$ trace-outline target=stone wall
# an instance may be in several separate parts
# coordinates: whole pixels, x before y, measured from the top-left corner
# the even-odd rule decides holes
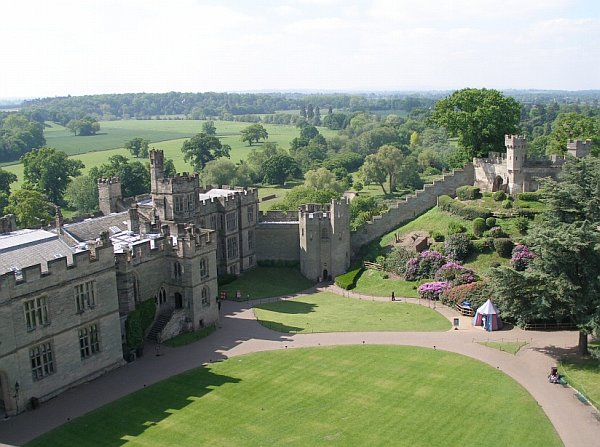
[[[256,245],[256,255],[258,261],[269,260],[299,261],[300,257],[299,232],[299,224],[297,220],[294,222],[261,222],[257,225],[255,233]]]
[[[418,190],[414,193],[390,208],[388,212],[381,216],[376,216],[372,221],[368,222],[351,235],[351,246],[353,254],[357,253],[362,246],[390,232],[402,224],[409,221],[435,206],[437,202],[437,197],[441,195],[455,196],[455,191],[457,187],[465,185],[472,185],[474,181],[474,169],[472,164],[468,164],[462,169],[457,169],[451,174],[444,175],[443,179],[435,181],[431,184],[426,184],[422,190]]]

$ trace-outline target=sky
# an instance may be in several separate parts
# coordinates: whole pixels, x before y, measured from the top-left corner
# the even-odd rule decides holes
[[[3,2],[0,17],[0,98],[55,96],[129,92],[284,91],[342,92],[367,91],[447,90],[469,87],[505,89],[552,89],[575,90],[600,89],[600,0],[213,0],[20,0]]]

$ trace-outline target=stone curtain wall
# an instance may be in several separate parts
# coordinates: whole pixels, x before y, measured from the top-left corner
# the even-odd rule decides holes
[[[402,224],[409,221],[437,205],[437,197],[441,195],[449,195],[454,197],[456,188],[465,185],[472,185],[474,181],[474,169],[472,164],[468,164],[462,169],[454,170],[452,174],[444,175],[443,179],[435,181],[431,184],[426,184],[422,190],[418,190],[413,194],[406,197],[404,201],[399,201],[395,206],[391,206],[388,212],[381,216],[376,216],[372,221],[368,222],[351,234],[351,247],[354,255],[362,246],[390,232]]]
[[[299,230],[299,224],[297,220],[297,212],[295,222],[261,222],[256,225],[256,251],[257,261],[272,260],[299,261],[300,257]]]

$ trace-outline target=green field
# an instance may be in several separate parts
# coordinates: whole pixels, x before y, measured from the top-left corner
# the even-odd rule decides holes
[[[423,447],[504,445],[509,446],[562,446],[561,442],[553,427],[533,398],[510,377],[482,362],[444,351],[402,346],[342,346],[283,350],[246,355],[193,370],[144,389],[66,424],[28,444],[32,446],[116,446],[126,444],[136,446],[311,446],[324,445],[347,446],[400,446]]]
[[[230,300],[236,296],[236,292],[240,291],[243,299],[257,299],[281,296],[296,293],[309,288],[315,284],[303,276],[298,269],[278,267],[259,267],[243,273],[237,279],[230,283],[219,287],[220,292],[226,291]]]
[[[347,298],[327,292],[321,292],[313,294],[300,296],[292,300],[282,301],[266,304],[255,307],[255,313],[259,322],[265,326],[277,331],[291,333],[333,332],[354,331],[358,332],[381,331],[445,331],[451,328],[450,322],[434,310],[415,304],[369,301]]]
[[[415,281],[408,281],[401,279],[384,278],[384,273],[376,270],[367,269],[360,275],[352,292],[362,294],[373,296],[386,296],[391,298],[391,292],[393,291],[397,297],[401,297],[418,298],[418,293],[416,289],[418,283]]]

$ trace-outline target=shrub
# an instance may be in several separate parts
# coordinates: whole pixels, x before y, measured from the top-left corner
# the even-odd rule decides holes
[[[485,220],[487,228],[492,228],[492,227],[496,226],[496,218],[494,217],[489,217]]]
[[[445,289],[449,287],[449,283],[440,281],[436,281],[434,282],[428,282],[421,285],[417,288],[417,292],[418,292],[421,298],[433,300],[438,300],[441,294]]]
[[[488,197],[492,197],[492,192],[486,191],[482,193],[482,196],[486,198]]]
[[[524,271],[528,266],[532,260],[536,255],[528,249],[527,245],[519,244],[514,247],[512,254],[511,260],[511,264],[514,269],[518,271]]]
[[[494,238],[507,238],[508,236],[506,232],[500,227],[496,226],[491,228],[491,229],[484,233],[487,236]]]
[[[506,195],[504,191],[497,191],[492,194],[493,201],[500,202],[505,200],[506,199]]]
[[[526,234],[529,227],[529,219],[521,216],[515,219],[515,226],[521,235],[525,235]]]
[[[134,349],[142,346],[143,342],[143,333],[141,323],[140,312],[136,310],[129,313],[126,322],[126,341],[129,348]]]
[[[393,273],[399,275],[404,275],[406,269],[407,261],[414,256],[414,252],[412,252],[403,247],[398,246],[394,248],[384,259],[383,264],[385,270]]]
[[[522,202],[518,204],[519,208],[522,209],[528,209],[532,206],[530,204],[525,202]]]
[[[136,307],[136,312],[140,312],[140,321],[142,332],[145,334],[147,330],[153,323],[156,312],[156,304],[153,298],[140,303]]]
[[[358,267],[349,271],[342,275],[337,276],[335,279],[335,284],[340,287],[346,290],[351,290],[356,286],[356,282],[362,273],[364,269],[362,267]]]
[[[513,206],[512,201],[508,200],[504,200],[502,203],[502,208],[507,209],[512,209]]]
[[[445,245],[445,252],[447,256],[451,259],[458,261],[463,261],[467,257],[471,250],[472,244],[470,240],[467,235],[459,233],[459,234],[450,235],[446,240]]]
[[[532,210],[524,209],[518,209],[516,213],[517,213],[518,216],[523,217],[530,219],[531,219],[535,218],[536,212]]]
[[[473,232],[476,237],[481,237],[487,228],[485,219],[481,218],[477,218],[473,220]]]
[[[540,192],[522,192],[517,195],[517,198],[522,201],[531,202],[536,202],[540,201],[542,196]]]
[[[435,242],[430,245],[429,250],[434,251],[435,251],[442,254],[443,255],[445,255],[444,246],[444,242]]]
[[[438,269],[434,278],[437,281],[443,281],[453,286],[470,283],[476,281],[477,277],[474,271],[454,262],[448,262]]]
[[[457,303],[461,304],[466,300],[470,301],[472,309],[475,309],[480,306],[489,298],[490,292],[487,285],[484,281],[478,281],[445,289],[440,296],[440,300],[446,305],[453,306]]]
[[[465,233],[466,231],[466,227],[459,223],[454,221],[451,221],[448,225],[448,231],[447,229],[448,235],[449,235],[461,233]]]
[[[472,241],[473,249],[479,253],[485,253],[490,251],[492,247],[490,245],[488,241],[488,239],[480,239]]]
[[[468,200],[474,200],[480,197],[480,189],[477,187],[466,185],[467,186],[462,186],[456,189],[456,194],[459,200],[463,201]]]
[[[406,280],[417,280],[427,278],[432,278],[437,270],[446,263],[445,257],[439,252],[429,250],[418,254],[416,257],[408,260],[405,275]]]
[[[430,233],[430,237],[436,242],[442,242],[444,239],[444,235],[440,232],[436,230],[431,230]]]
[[[511,239],[505,238],[495,238],[494,241],[494,248],[496,252],[499,256],[507,258],[511,256],[514,244]]]
[[[470,220],[477,218],[477,217],[486,218],[490,216],[490,211],[479,206],[467,205],[451,198],[450,196],[444,195],[438,197],[438,205],[441,210],[457,215]]]

